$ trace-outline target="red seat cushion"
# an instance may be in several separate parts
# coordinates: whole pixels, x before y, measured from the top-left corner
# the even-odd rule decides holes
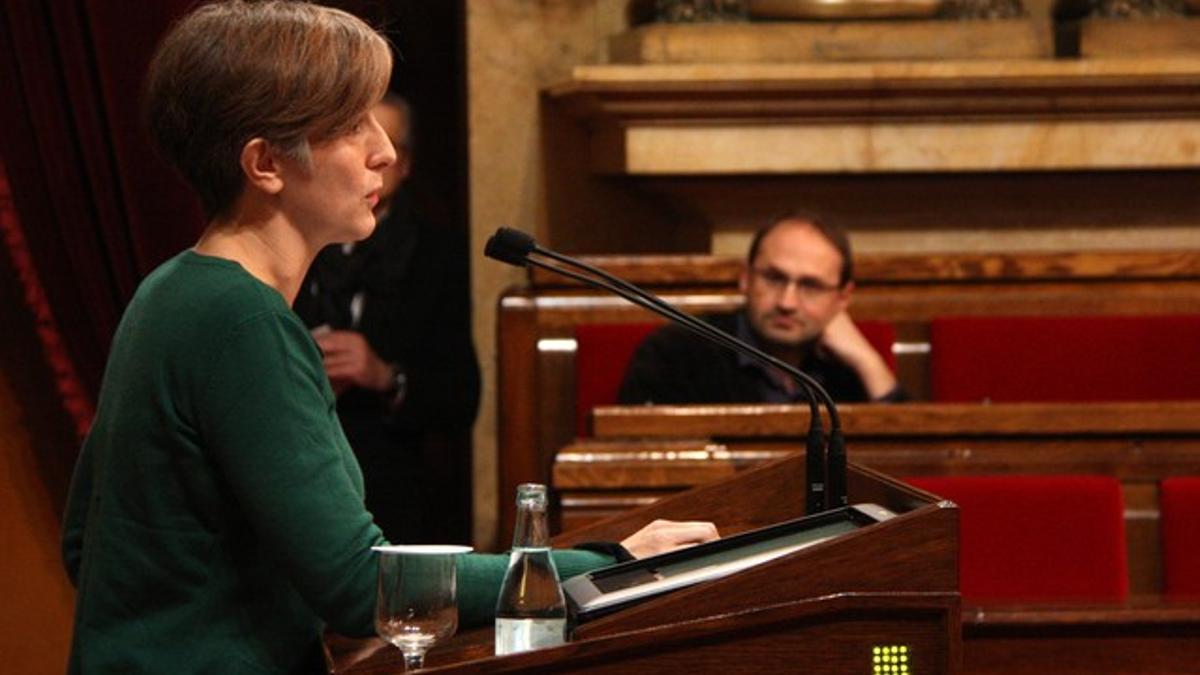
[[[977,601],[998,600],[1090,599],[1105,600],[1124,598],[1128,592],[1128,581],[1123,501],[1118,480],[1102,476],[1003,476],[956,476],[908,478],[909,483],[955,502],[960,510],[960,587],[963,598]]]
[[[579,435],[586,435],[588,431],[588,416],[594,406],[614,404],[627,366],[638,346],[648,334],[659,327],[661,323],[624,323],[620,324],[582,324],[575,327],[576,351],[575,357],[576,375],[576,428]]]
[[[1200,597],[1200,477],[1179,477],[1164,479],[1161,484],[1160,521],[1164,569],[1164,591],[1167,595]]]
[[[895,327],[892,323],[884,321],[866,320],[856,320],[854,323],[868,341],[883,358],[893,372],[896,368],[896,357],[893,349],[896,339]]]
[[[575,357],[576,375],[576,433],[582,436],[588,434],[588,416],[594,406],[615,404],[621,381],[634,352],[648,334],[659,327],[662,323],[622,323],[618,324],[581,324],[575,327],[576,351]],[[895,338],[895,329],[891,323],[880,321],[855,321],[856,325],[866,338],[885,359],[891,368],[895,370],[895,358],[892,348]]]
[[[930,370],[932,400],[947,402],[993,401],[1008,402],[1179,400],[1200,398],[1200,316],[1093,317],[941,317],[930,322],[931,357]]]

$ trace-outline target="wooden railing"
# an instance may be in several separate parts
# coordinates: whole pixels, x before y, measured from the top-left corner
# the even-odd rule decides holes
[[[850,461],[892,476],[958,474],[1099,474],[1119,477],[1123,488],[1131,596],[1121,601],[1090,603],[977,603],[964,599],[962,620],[964,673],[1124,672],[1183,672],[1200,653],[1200,602],[1162,597],[1157,482],[1171,475],[1200,475],[1200,401],[1159,403],[1031,404],[945,404],[849,405],[840,407]],[[595,409],[594,436],[569,443],[556,456],[552,482],[560,495],[563,529],[573,529],[688,488],[726,478],[758,464],[802,451],[809,415],[807,406],[607,406]],[[796,484],[794,499],[801,502],[803,487]]]
[[[1200,475],[1200,402],[1162,403],[1026,404],[916,404],[844,406],[840,407],[850,460],[896,477],[953,474],[1100,474],[1120,478],[1125,496],[1131,589],[1136,593],[1157,593],[1161,586],[1161,558],[1158,537],[1158,481],[1167,476]],[[802,450],[809,412],[806,406],[748,405],[744,406],[673,406],[603,407],[595,410],[594,437],[579,439],[565,446],[555,457],[552,482],[561,499],[563,529],[570,529],[671,493],[734,474],[744,468]]]

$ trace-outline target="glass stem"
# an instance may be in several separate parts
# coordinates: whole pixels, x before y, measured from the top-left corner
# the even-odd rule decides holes
[[[424,667],[424,661],[425,651],[404,651],[405,671],[420,669]]]

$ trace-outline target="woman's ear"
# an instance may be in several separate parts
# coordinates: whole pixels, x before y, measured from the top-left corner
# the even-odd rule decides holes
[[[278,194],[282,189],[284,184],[282,158],[272,145],[262,138],[256,137],[247,142],[243,147],[240,158],[240,165],[245,176],[248,188],[257,189],[267,194]]]

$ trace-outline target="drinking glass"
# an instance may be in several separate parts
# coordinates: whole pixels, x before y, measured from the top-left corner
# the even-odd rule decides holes
[[[423,667],[425,654],[436,642],[452,635],[457,628],[458,616],[456,601],[456,557],[472,550],[465,546],[397,545],[372,547],[380,554],[378,571],[375,627],[378,635],[400,649],[404,656],[406,671]]]

